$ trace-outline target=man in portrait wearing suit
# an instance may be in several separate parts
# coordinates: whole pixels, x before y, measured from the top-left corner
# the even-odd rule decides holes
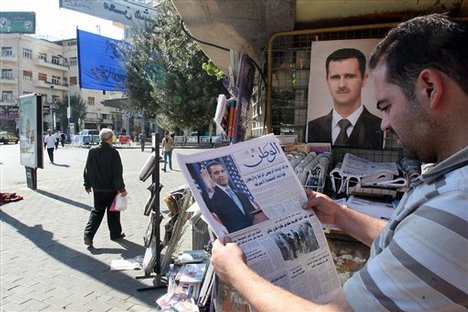
[[[375,149],[381,149],[383,144],[383,133],[380,128],[381,120],[380,118],[370,113],[361,102],[361,91],[365,84],[367,79],[366,68],[366,60],[364,55],[360,50],[349,48],[343,48],[335,51],[328,56],[326,60],[326,76],[328,88],[333,99],[333,110],[328,114],[308,122],[308,142],[330,142],[336,146],[347,146],[368,148]]]
[[[254,220],[254,216],[258,210],[254,206],[246,194],[232,190],[229,184],[229,178],[225,168],[219,162],[213,161],[207,165],[206,169],[201,169],[201,175],[206,186],[206,190],[202,195],[207,206],[211,213],[215,214],[218,219],[226,228],[229,233],[237,231],[252,225]]]

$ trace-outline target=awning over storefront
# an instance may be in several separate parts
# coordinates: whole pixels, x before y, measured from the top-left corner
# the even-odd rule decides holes
[[[128,108],[130,105],[130,99],[128,98],[119,98],[115,99],[110,99],[102,101],[101,100],[101,104],[107,107],[119,108],[122,109]]]

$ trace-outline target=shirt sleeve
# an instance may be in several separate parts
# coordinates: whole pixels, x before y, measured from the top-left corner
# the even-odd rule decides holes
[[[371,258],[363,269],[353,275],[344,285],[344,292],[347,300],[355,311],[404,311],[427,310],[437,311],[442,310],[459,310],[468,308],[468,283],[466,283],[468,239],[468,214],[465,206],[468,201],[468,195],[461,192],[451,192],[436,197],[418,208],[394,227],[387,225],[383,232],[395,231],[393,237],[388,243],[380,237],[373,243],[373,249],[382,244],[386,245],[377,255]]]
[[[88,155],[85,166],[83,174],[84,182],[83,184],[85,188],[90,188],[91,186],[89,177],[88,168],[88,164],[90,159],[91,149],[88,153]]]
[[[114,187],[120,192],[126,191],[125,190],[125,186],[123,178],[123,168],[121,159],[119,154],[117,150],[114,150],[115,155],[114,156],[113,166],[114,178]]]

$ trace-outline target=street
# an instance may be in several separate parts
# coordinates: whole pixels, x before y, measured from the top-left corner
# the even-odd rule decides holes
[[[50,164],[46,152],[44,152],[44,169],[38,169],[37,191],[27,188],[25,170],[19,159],[19,144],[0,145],[0,192],[15,192],[25,198],[21,201],[5,204],[0,207],[0,311],[149,311],[155,308],[155,300],[165,293],[165,289],[137,291],[142,288],[152,286],[156,281],[154,277],[135,279],[143,274],[141,270],[131,271],[110,271],[110,264],[113,259],[131,259],[144,254],[143,237],[150,219],[142,213],[151,193],[146,189],[152,181],[141,182],[138,178],[139,171],[150,155],[149,147],[142,153],[139,148],[119,149],[124,169],[124,179],[128,193],[128,210],[121,214],[122,226],[126,236],[121,242],[111,242],[105,217],[94,239],[94,249],[87,249],[83,242],[83,230],[93,204],[93,198],[84,191],[82,175],[88,149],[69,146],[61,147],[55,152],[54,164]],[[173,156],[174,171],[161,172],[161,182],[164,186],[160,195],[161,209],[165,217],[169,213],[162,200],[170,191],[185,184],[175,157],[177,153],[195,153],[196,149],[188,150],[176,149]],[[191,230],[187,229],[181,249],[191,249]],[[161,225],[163,238],[165,218]]]

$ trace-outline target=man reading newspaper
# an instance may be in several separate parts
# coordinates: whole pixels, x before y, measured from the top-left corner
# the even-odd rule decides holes
[[[423,174],[403,198],[393,215],[387,223],[339,205],[327,196],[312,191],[308,192],[307,209],[313,209],[323,223],[334,223],[350,235],[371,247],[371,255],[365,267],[356,273],[345,283],[341,292],[326,304],[319,304],[314,300],[309,300],[274,285],[260,276],[244,263],[244,252],[234,243],[223,244],[218,240],[214,242],[211,261],[217,274],[222,280],[229,283],[258,311],[416,311],[420,310],[437,311],[459,311],[468,309],[468,284],[466,280],[468,240],[468,79],[468,30],[466,24],[457,22],[442,14],[433,14],[408,20],[392,30],[375,48],[370,59],[370,67],[374,73],[377,107],[383,111],[382,130],[393,130],[405,148],[425,163],[437,163],[431,170]],[[311,278],[307,284],[311,288],[325,281]]]
[[[226,147],[188,155],[177,154],[178,162],[205,219],[215,234],[225,242],[235,242],[246,256],[245,260],[249,267],[269,281],[305,298],[322,302],[327,302],[337,295],[340,290],[340,283],[322,226],[315,214],[302,208],[307,202],[307,196],[298,178],[274,135],[271,134]],[[324,280],[311,288],[304,282],[311,280]]]

